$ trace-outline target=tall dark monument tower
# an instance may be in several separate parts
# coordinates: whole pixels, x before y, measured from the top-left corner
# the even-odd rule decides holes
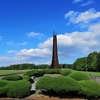
[[[57,44],[57,39],[56,35],[57,35],[54,31],[53,34],[53,47],[52,56],[52,60],[50,68],[60,68],[58,59],[58,55]]]

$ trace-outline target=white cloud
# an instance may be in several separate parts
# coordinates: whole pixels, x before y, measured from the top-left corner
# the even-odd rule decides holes
[[[80,5],[81,6],[86,6],[91,4],[95,2],[96,1],[90,0],[87,1],[87,2]]]
[[[17,57],[11,57],[13,58],[5,56],[0,56],[0,67],[3,66],[7,66],[13,64],[15,64],[19,63],[19,58]]]
[[[28,44],[28,42],[16,43],[15,44],[14,40],[11,41],[6,43],[7,45],[14,46],[23,46]]]
[[[0,36],[0,40],[2,40],[2,36]]]
[[[72,57],[73,57],[80,52],[87,54],[93,51],[100,51],[99,42],[100,44],[100,24],[98,21],[97,23],[93,23],[88,26],[87,31],[79,32],[81,31],[76,31],[69,33],[65,32],[67,33],[57,35],[58,47],[58,54],[59,60],[60,62],[64,61],[66,64],[67,62],[67,61],[65,62],[66,58],[67,60],[69,59]],[[13,57],[0,56],[0,64],[13,64],[20,63],[20,59],[21,61],[21,63],[27,63],[42,64],[46,62],[49,64],[51,63],[52,55],[52,41],[53,37],[49,38],[43,42],[38,44],[38,48],[24,49],[23,49],[19,51],[10,50],[7,52],[9,56],[12,53],[16,55]],[[90,10],[80,13],[81,12],[69,11],[65,16],[65,18],[69,18],[71,23],[79,24],[81,21],[84,25],[84,23],[91,22],[90,19],[96,19],[100,17],[100,12],[95,11],[94,9],[90,9]],[[10,45],[26,45],[27,43],[28,42],[16,43],[15,43],[13,39],[12,41],[7,43]],[[85,17],[86,15],[86,19]]]
[[[66,19],[70,18],[69,19],[68,25],[70,23],[76,24],[81,23],[88,23],[97,19],[98,18],[100,18],[100,12],[98,12],[93,8],[90,9],[84,12],[80,12],[70,11],[69,12],[65,14],[65,19]]]
[[[28,56],[39,57],[44,57],[50,54],[51,54],[50,50],[46,48],[42,49],[28,49],[30,50],[24,49],[22,50],[17,53],[17,55],[23,56],[27,56],[28,58]]]
[[[11,46],[14,45],[14,40],[11,41],[6,43],[6,44]]]
[[[73,0],[73,4],[74,3],[82,2],[84,0]]]
[[[70,59],[70,58],[75,56],[75,55],[81,51],[82,52],[86,54],[87,54],[93,51],[100,51],[100,47],[98,46],[100,42],[100,25],[99,23],[92,25],[87,29],[89,30],[82,32],[80,32],[78,31],[70,33],[61,34],[57,35],[58,47],[58,52],[59,62],[66,61],[67,64],[67,61],[66,60]],[[15,56],[13,57],[9,57],[1,56],[0,59],[0,64],[4,63],[5,64],[13,64],[20,63],[21,60],[21,63],[27,63],[42,64],[46,62],[49,64],[51,63],[52,55],[52,49],[51,51],[52,45],[52,37],[48,39],[42,43],[39,44],[38,47],[39,48],[23,49],[19,51],[15,51],[11,50],[7,52],[10,54],[11,53],[15,53]]]
[[[81,32],[78,31],[70,33],[61,34],[57,35],[58,47],[58,54],[59,60],[60,62],[70,59],[70,58],[76,56],[74,55],[80,52],[80,51],[86,54],[87,54],[93,51],[100,51],[100,47],[98,46],[100,42],[100,25],[98,22],[97,24],[91,25],[88,29],[87,31]],[[38,46],[38,48],[24,49],[23,49],[19,51],[15,51],[11,50],[7,52],[10,54],[11,53],[15,53],[15,57],[10,57],[12,58],[6,57],[1,57],[0,59],[0,63],[5,62],[7,62],[8,65],[8,62],[12,64],[15,63],[20,63],[20,59],[21,61],[21,63],[27,63],[42,64],[46,62],[48,62],[49,65],[51,63],[52,55],[52,37],[48,39],[42,43],[41,42]],[[67,61],[66,62],[67,64]]]
[[[41,34],[39,33],[31,32],[27,34],[27,36],[28,38],[35,37]]]
[[[10,50],[6,53],[16,53],[18,51],[14,50]]]
[[[23,46],[28,44],[28,42],[23,42],[21,43],[16,43],[16,45],[22,45]]]

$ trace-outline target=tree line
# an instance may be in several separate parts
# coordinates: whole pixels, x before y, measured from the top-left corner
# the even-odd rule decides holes
[[[31,69],[47,69],[51,66],[47,64],[43,64],[37,65],[28,63],[24,63],[22,64],[15,64],[4,67],[0,67],[0,70],[18,70]],[[68,69],[72,68],[72,64],[60,64],[60,67],[63,68],[68,68]]]
[[[72,69],[82,71],[98,71],[99,73],[100,69],[100,52],[97,52],[95,51],[91,53],[86,57],[78,58],[73,64],[73,65]]]
[[[91,53],[86,57],[77,58],[75,62],[72,64],[60,64],[60,67],[64,69],[71,69],[81,71],[98,71],[99,73],[100,69],[100,52],[97,52],[95,51]],[[32,69],[47,69],[51,66],[47,64],[42,64],[38,65],[27,63],[23,63],[25,64],[15,64],[4,67],[0,67],[1,70],[5,70],[3,69],[8,70],[17,70]]]

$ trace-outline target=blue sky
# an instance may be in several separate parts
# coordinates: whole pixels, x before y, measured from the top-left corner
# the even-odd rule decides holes
[[[86,56],[91,52],[96,51],[100,52],[99,42],[100,44],[100,0],[0,0],[0,66],[7,66],[11,64],[25,63],[44,64],[49,64],[51,63],[52,53],[52,39],[53,32],[54,30],[57,34],[59,63],[73,63],[77,58]]]

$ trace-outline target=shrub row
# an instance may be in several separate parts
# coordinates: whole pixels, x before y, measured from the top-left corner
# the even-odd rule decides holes
[[[72,72],[72,73],[68,75],[70,77],[78,81],[83,80],[90,80],[90,79],[86,74],[79,72]]]
[[[54,77],[46,76],[41,77],[37,82],[36,85],[37,90],[38,89],[48,91],[53,91],[57,93],[60,93],[70,91],[78,91],[80,88],[80,84],[75,80],[69,77],[60,76]]]
[[[26,75],[27,75],[31,77],[32,76],[42,76],[44,74],[43,70],[30,70],[32,71],[28,71],[23,74]]]
[[[79,82],[81,86],[81,90],[80,88],[79,94],[83,94],[87,96],[88,97],[100,97],[100,84],[94,81],[90,80],[81,80],[83,81],[79,81]]]
[[[7,87],[6,87],[8,82],[4,80],[0,80],[0,95],[5,95],[7,93],[8,89]]]
[[[31,77],[32,76],[41,76],[45,74],[59,74],[60,72],[60,70],[58,69],[49,69],[47,70],[33,70],[25,72],[24,75],[27,75]]]
[[[15,74],[13,75],[8,75],[3,77],[2,80],[14,81],[21,80],[22,80],[22,77],[19,75]]]
[[[0,80],[0,96],[4,95],[9,97],[13,97],[20,98],[24,97],[30,93],[31,85],[31,83],[30,82],[26,80],[12,81]]]
[[[60,73],[61,75],[66,76],[72,73],[72,71],[70,70],[61,70]]]
[[[60,94],[65,93],[67,95],[68,92],[74,92],[78,94],[76,95],[84,95],[88,97],[100,97],[100,84],[96,82],[91,80],[87,80],[87,77],[86,80],[81,79],[83,78],[77,80],[81,80],[82,81],[78,81],[70,77],[66,76],[62,76],[52,77],[48,76],[44,76],[40,78],[36,83],[36,89],[38,89],[42,91],[44,91],[48,93],[52,93],[55,92],[56,94]]]

